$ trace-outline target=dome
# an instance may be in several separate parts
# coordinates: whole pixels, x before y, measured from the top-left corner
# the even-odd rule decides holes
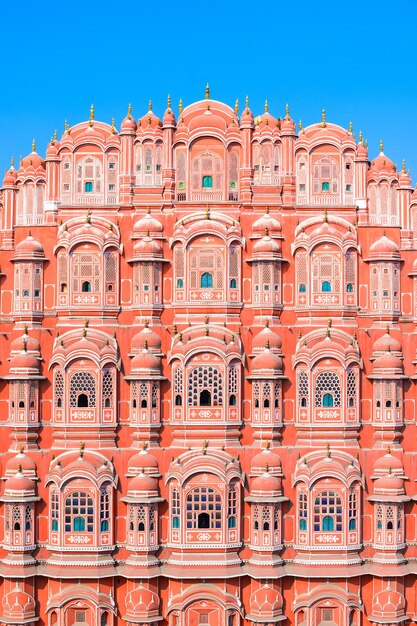
[[[44,259],[44,249],[41,243],[30,235],[16,245],[15,252],[13,258],[14,260],[21,259]]]
[[[168,105],[163,117],[163,125],[164,127],[169,126],[175,126],[176,124],[176,119],[171,107],[171,102],[169,97],[168,99]]]
[[[147,236],[137,242],[134,247],[134,258],[147,257],[162,257],[162,248],[161,244],[157,241],[148,236]]]
[[[389,583],[388,587],[384,590],[376,594],[373,599],[373,603],[372,612],[374,617],[381,617],[385,620],[391,617],[401,617],[405,610],[405,603],[404,596],[399,592],[391,588]]]
[[[267,229],[270,233],[281,232],[281,225],[279,221],[275,218],[271,216],[269,212],[269,208],[267,208],[265,214],[259,218],[253,223],[252,230],[255,233],[259,234],[264,235]]]
[[[159,599],[157,594],[146,588],[141,584],[136,589],[127,594],[126,599],[126,607],[127,617],[132,616],[135,622],[139,619],[146,622],[147,618],[157,616],[159,609]]]
[[[400,253],[398,245],[392,240],[385,235],[382,236],[370,246],[369,253],[370,257],[374,257],[377,258],[387,256],[399,257]]]
[[[370,168],[373,172],[377,173],[382,172],[390,173],[396,171],[395,163],[390,159],[381,151],[377,157],[371,161]]]
[[[133,230],[137,233],[143,233],[148,235],[148,233],[157,234],[161,234],[163,230],[162,224],[155,218],[151,214],[149,209],[147,214],[143,217],[138,220],[134,223]]]
[[[147,496],[158,496],[159,494],[158,485],[155,479],[148,475],[142,472],[132,478],[128,482],[128,495],[144,495],[145,492]]]
[[[387,332],[376,340],[373,345],[373,352],[386,352],[387,350],[391,350],[391,352],[401,352],[402,348],[401,343],[391,335],[388,328]]]
[[[390,471],[394,474],[398,476],[403,476],[404,472],[402,461],[397,457],[393,456],[389,450],[385,455],[377,459],[374,465],[374,474],[379,476],[388,474]]]
[[[254,358],[252,364],[252,372],[263,370],[267,370],[275,372],[282,371],[282,365],[283,365],[281,357],[274,353],[268,348],[266,348]]]
[[[360,141],[357,145],[357,156],[367,160],[368,158],[368,150],[365,145],[363,141]]]
[[[276,351],[282,349],[282,342],[278,334],[271,330],[268,323],[254,338],[252,342],[252,348],[254,352],[263,350],[269,341],[269,346],[272,351]]]
[[[5,186],[10,186],[15,184],[15,181],[17,177],[17,173],[13,166],[10,169],[6,171],[3,181],[2,185]]]
[[[39,362],[37,358],[25,350],[21,350],[18,354],[16,354],[11,358],[9,368],[9,373],[16,373],[39,374]]]
[[[153,130],[161,127],[162,125],[160,119],[153,113],[152,108],[152,103],[150,100],[149,105],[149,110],[145,115],[140,118],[140,122],[138,124],[138,130],[141,128],[145,131],[148,129],[152,129]]]
[[[2,604],[4,615],[11,619],[18,620],[17,624],[23,622],[19,621],[23,619],[27,620],[36,616],[36,605],[32,596],[21,589],[18,583],[16,583],[16,587],[4,596]],[[8,619],[4,620],[8,622]]]
[[[137,126],[136,122],[132,116],[131,114],[132,108],[131,110],[131,105],[129,105],[128,110],[127,116],[122,121],[120,129],[120,133],[123,133],[136,132],[137,128]]]
[[[13,477],[18,472],[22,472],[25,476],[29,476],[36,477],[36,464],[34,460],[30,457],[26,455],[23,451],[19,451],[16,455],[10,458],[5,464],[5,477]]]
[[[398,495],[404,493],[404,489],[403,480],[394,474],[391,473],[376,479],[374,486],[374,494],[393,495]]]
[[[156,356],[150,352],[145,348],[142,352],[133,357],[131,365],[131,371],[138,370],[144,370],[153,372],[159,374],[161,369],[161,363],[160,358]]]
[[[253,457],[251,463],[251,473],[261,473],[265,472],[265,468],[268,467],[268,472],[273,475],[281,472],[281,462],[279,456],[275,453],[271,451],[269,447],[264,449]]]
[[[266,234],[259,240],[254,244],[253,248],[253,252],[255,256],[277,255],[281,253],[281,247],[280,243],[276,240],[271,238],[270,236]]]
[[[133,455],[130,459],[128,463],[128,474],[151,473],[158,473],[158,463],[155,457],[144,448],[139,452]]]
[[[33,481],[23,474],[20,468],[19,468],[15,475],[7,479],[5,483],[4,491],[4,495],[11,496],[15,494],[21,494],[25,491],[24,495],[35,495],[35,485]]]
[[[271,494],[279,495],[282,489],[282,482],[280,478],[269,473],[269,471],[267,471],[253,479],[252,485],[250,491],[251,495],[264,495],[265,493],[268,495],[273,495]]]
[[[147,323],[145,323],[145,327],[140,331],[133,336],[131,343],[131,348],[132,352],[138,352],[144,349],[146,344],[148,350],[151,352],[161,353],[161,340],[160,336],[149,327]]]
[[[389,349],[376,358],[373,365],[373,371],[380,370],[384,370],[386,374],[393,373],[401,374],[403,371],[402,360],[392,352]]]
[[[34,141],[32,147],[32,152],[24,158],[22,159],[21,164],[21,168],[26,169],[30,168],[36,170],[39,168],[45,169],[45,163],[43,159],[36,153],[36,146]]]
[[[267,584],[266,584],[253,593],[250,598],[250,612],[255,616],[267,617],[274,616],[282,611],[283,602],[281,594]]]
[[[34,338],[29,336],[26,331],[23,335],[16,338],[11,342],[11,352],[21,351],[24,345],[26,345],[26,350],[29,352],[35,352],[39,353],[40,349],[40,345],[38,341]]]

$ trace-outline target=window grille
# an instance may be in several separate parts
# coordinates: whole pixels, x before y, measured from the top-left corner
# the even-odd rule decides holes
[[[186,499],[187,505],[186,517],[187,523],[187,529],[196,529],[200,528],[213,529],[220,529],[222,526],[222,501],[220,493],[209,487],[197,487],[189,492]]]
[[[51,531],[58,531],[59,527],[59,495],[57,490],[53,489],[51,492]]]
[[[298,498],[298,511],[299,525],[299,529],[304,531],[307,530],[308,505],[307,500],[307,495],[304,491],[300,491]]]
[[[31,505],[27,505],[25,508],[25,530],[27,531],[31,530],[32,526],[33,516],[33,509]]]
[[[65,499],[65,532],[93,532],[94,516],[94,511],[93,500],[91,496],[84,492],[73,492]]]
[[[297,284],[298,286],[297,291],[298,303],[303,305],[307,304],[305,295],[299,295],[306,292],[308,284],[308,257],[307,253],[303,251],[298,251],[296,257],[296,264]],[[304,290],[300,290],[300,285],[304,285]]]
[[[114,386],[114,382],[113,371],[109,369],[105,369],[103,373],[102,390],[102,402],[103,408],[113,408]]]
[[[110,505],[109,486],[103,485],[100,490],[100,531],[109,531],[110,515]]]
[[[12,518],[13,530],[16,531],[20,531],[21,529],[21,511],[19,506],[14,506],[12,510]]]
[[[207,390],[210,394],[212,406],[221,406],[223,403],[223,386],[222,375],[218,369],[211,366],[201,366],[192,370],[189,375],[188,382],[188,404],[194,406],[200,406],[200,396],[202,391]]]
[[[180,528],[180,517],[181,513],[180,504],[180,496],[178,488],[173,488],[171,495],[171,512],[172,528]]]
[[[348,500],[348,524],[349,530],[356,530],[357,518],[357,501],[356,492],[350,492]]]
[[[308,374],[305,370],[301,370],[298,375],[298,403],[299,407],[309,407],[309,379]]]
[[[347,375],[347,407],[356,407],[357,395],[356,373],[357,372],[352,368],[348,368]]]
[[[315,406],[318,407],[325,406],[323,403],[326,394],[330,394],[333,399],[333,404],[330,406],[341,407],[341,398],[340,377],[334,372],[320,372],[316,378],[315,391]]]
[[[83,371],[84,372],[76,372],[71,376],[70,383],[70,407],[74,408],[78,406],[78,398],[82,393],[88,396],[88,407],[96,407],[96,385],[94,376],[91,373]]]
[[[342,505],[340,496],[337,492],[331,491],[323,491],[316,495],[314,505],[314,531],[317,532],[325,531],[330,532],[334,531],[338,532],[342,532]]]

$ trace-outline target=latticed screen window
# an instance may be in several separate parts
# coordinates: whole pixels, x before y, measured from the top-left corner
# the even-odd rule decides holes
[[[176,179],[178,182],[178,189],[185,189],[186,183],[186,151],[178,151],[177,154],[177,164]]]
[[[307,529],[308,507],[307,499],[307,495],[304,491],[300,491],[298,498],[298,507],[299,529],[305,532]]]
[[[356,373],[353,368],[349,368],[347,372],[347,407],[355,407],[357,398],[357,384]]]
[[[357,499],[356,492],[352,492],[349,494],[348,505],[348,526],[349,530],[356,530],[357,524]]]
[[[341,499],[338,493],[333,491],[322,491],[315,497],[314,506],[314,531],[317,532],[323,531],[332,532],[342,532],[342,506]]]
[[[19,531],[22,529],[21,526],[21,510],[19,506],[14,506],[12,510],[12,518],[13,530],[15,531]]]
[[[183,402],[183,373],[182,366],[174,368],[174,374],[173,378],[174,382],[174,404],[177,406],[182,406]]]
[[[77,168],[76,189],[77,193],[81,193],[94,191],[96,193],[103,193],[103,166],[100,160],[94,157],[88,156],[79,160],[77,164]]]
[[[109,530],[110,516],[110,505],[109,486],[103,485],[100,490],[100,531],[104,532]]]
[[[240,254],[240,249],[236,246],[231,246],[229,250],[229,289],[237,289],[239,282],[239,276]]]
[[[237,404],[238,382],[238,365],[231,365],[229,368],[229,382],[228,386],[229,400],[229,404],[233,406]]]
[[[237,495],[235,487],[231,486],[228,493],[228,512],[227,510],[228,518],[228,528],[235,528],[237,519],[236,520],[237,512]]]
[[[308,292],[308,257],[307,253],[303,251],[298,251],[296,257],[296,269],[297,301],[298,304],[305,305],[307,302],[305,294]]]
[[[96,407],[96,384],[94,376],[91,373],[83,371],[85,372],[76,372],[71,376],[70,383],[70,407],[74,408],[77,407]]]
[[[375,516],[377,529],[379,529],[379,530],[383,528],[383,509],[382,505],[378,504],[376,506],[376,511]]]
[[[54,488],[51,492],[51,509],[50,507],[51,515],[51,530],[55,532],[59,530],[59,494]]]
[[[333,159],[329,157],[323,157],[315,162],[313,168],[313,193],[319,193],[322,191],[328,191],[332,193],[338,193],[338,169],[337,162]]]
[[[68,289],[68,257],[66,253],[62,252],[58,254],[58,273],[59,293],[67,293]]]
[[[113,408],[114,384],[114,380],[113,371],[109,369],[105,369],[103,373],[102,390],[102,404],[103,408]]]
[[[322,372],[317,375],[315,386],[315,407],[341,407],[341,392],[340,379],[338,374],[334,372]]]
[[[180,517],[181,513],[180,506],[180,496],[178,488],[173,488],[171,496],[171,514],[172,526],[175,530],[180,528]]]
[[[224,259],[223,250],[219,248],[193,248],[190,253],[190,285],[191,289],[208,288],[223,289],[224,285]]]
[[[31,530],[32,526],[33,513],[33,509],[30,504],[25,507],[25,529],[26,531]]]
[[[192,370],[189,375],[188,384],[188,404],[194,406],[221,406],[223,403],[223,386],[222,375],[219,370],[211,366],[201,366]]]
[[[208,487],[198,487],[187,493],[186,506],[186,511],[187,529],[220,529],[222,526],[222,505],[221,496],[215,489]]]
[[[223,163],[221,157],[210,152],[205,152],[193,158],[192,169],[192,190],[198,190],[204,188],[211,188],[216,191],[221,191],[223,186]]]
[[[105,288],[107,292],[116,291],[117,277],[117,269],[118,253],[113,251],[105,252],[104,256],[105,272]]]
[[[231,152],[229,156],[228,172],[229,178],[229,190],[237,189],[238,183],[238,178],[239,160],[237,152]]]
[[[174,250],[174,259],[175,281],[175,285],[177,289],[184,289],[185,268],[184,265],[184,251],[182,247],[176,246]]]
[[[341,262],[340,253],[327,254],[319,253],[312,255],[313,287],[315,293],[329,292],[336,293],[340,293],[341,287]]]
[[[94,513],[93,500],[91,496],[84,492],[74,492],[65,499],[65,532],[93,532],[94,518]]]
[[[309,378],[308,373],[304,370],[300,370],[298,374],[298,403],[299,407],[309,407]]]
[[[100,263],[100,254],[95,254],[74,253],[72,260],[72,273],[73,289],[74,295],[91,292],[96,293],[100,293],[100,278],[101,274]]]

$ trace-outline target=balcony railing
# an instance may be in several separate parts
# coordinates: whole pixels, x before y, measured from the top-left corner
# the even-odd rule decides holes
[[[104,194],[98,194],[86,193],[88,194],[65,195],[65,193],[62,197],[62,205],[70,205],[74,204],[79,205],[113,205],[117,204],[117,196],[108,194],[106,197]]]
[[[34,225],[42,225],[44,220],[42,215],[24,215],[22,216],[18,216],[17,219],[17,225],[19,226]]]

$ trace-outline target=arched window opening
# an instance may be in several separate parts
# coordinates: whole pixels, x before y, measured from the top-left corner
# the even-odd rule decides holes
[[[341,499],[338,493],[331,491],[324,491],[317,494],[314,503],[314,532],[325,531],[331,531],[342,532],[342,506]]]
[[[299,529],[303,531],[306,531],[307,529],[307,520],[305,519],[301,519],[299,523]]]
[[[103,485],[100,490],[100,529],[102,532],[106,532],[109,530],[110,520],[110,503],[109,486]]]
[[[187,493],[187,510],[186,515],[187,525],[187,529],[195,529],[199,528],[214,529],[220,529],[222,526],[222,502],[220,493],[209,487],[198,487]]]
[[[140,532],[144,532],[145,530],[145,526],[144,522],[139,522],[138,527],[138,531]]]
[[[350,519],[349,522],[349,527],[348,525],[349,530],[356,530],[356,519]]]
[[[61,293],[67,293],[67,284],[65,283],[61,283],[60,288]]]
[[[302,283],[300,283],[299,286],[299,293],[306,293],[306,284]]]
[[[80,371],[81,372],[76,372],[71,376],[70,383],[70,408],[77,408],[96,407],[96,393],[95,378],[90,372]]]
[[[142,399],[141,402],[141,408],[147,408],[148,404],[147,400],[146,399]]]
[[[229,529],[234,528],[236,528],[236,519],[233,515],[233,517],[229,517],[228,522],[228,527]]]
[[[209,390],[204,389],[204,390],[200,392],[200,406],[211,406],[212,402],[211,401],[211,394]]]
[[[109,529],[109,524],[108,520],[102,520],[100,524],[100,531],[103,532],[108,531]]]
[[[330,393],[326,393],[323,395],[322,402],[322,406],[325,407],[333,407],[334,405],[334,399],[332,394]]]
[[[212,176],[208,175],[206,175],[202,177],[202,187],[205,188],[212,188],[213,186],[213,181]]]
[[[315,385],[315,404],[316,408],[325,406],[328,407],[341,407],[341,391],[340,378],[336,372],[323,371],[318,374]]]
[[[73,530],[76,532],[84,532],[85,530],[85,520],[83,517],[79,516],[74,518],[73,523]]]
[[[322,521],[322,530],[325,531],[330,531],[330,532],[334,531],[334,521],[333,517],[329,516],[325,516]]]
[[[91,283],[88,281],[84,281],[82,284],[82,292],[91,292]]]
[[[270,406],[270,400],[267,398],[265,398],[263,402],[264,409],[265,408],[269,408]]]
[[[201,276],[200,283],[201,288],[212,288],[213,286],[213,278],[212,274],[208,272],[204,272]]]
[[[92,193],[93,191],[93,182],[89,181],[85,182],[85,192],[88,193]]]
[[[104,403],[105,408],[109,408],[111,407],[111,403],[109,398],[106,398],[105,401],[105,405]]]
[[[24,401],[19,401],[18,407],[20,408],[24,408],[25,406],[25,405]]]
[[[304,370],[300,370],[298,374],[297,380],[298,384],[298,401],[300,407],[309,407],[309,377],[308,373]]]
[[[172,527],[175,529],[179,529],[180,527],[180,518],[178,516],[174,516],[172,519]]]
[[[32,509],[31,506],[26,506],[25,513],[25,530],[27,531],[31,530],[32,513]]]
[[[175,405],[178,406],[182,406],[182,396],[178,394],[177,394],[175,398]]]
[[[298,511],[299,525],[299,529],[303,531],[307,530],[307,517],[308,513],[307,504],[307,495],[304,491],[300,491],[298,498]]]
[[[91,496],[84,492],[73,492],[65,499],[65,532],[93,532],[94,516],[94,511],[93,500]]]
[[[301,407],[307,407],[307,400],[304,396],[301,400]]]
[[[230,288],[234,289],[237,288],[237,283],[236,279],[231,279],[230,282]]]
[[[14,506],[16,507],[13,507],[12,515],[13,521],[13,530],[16,531],[20,531],[21,529],[21,512],[19,506]]]
[[[346,291],[350,293],[353,292],[353,285],[352,283],[348,283],[346,286]]]
[[[89,406],[89,402],[87,394],[81,393],[78,395],[77,402],[77,407],[82,408],[86,408]]]
[[[229,401],[229,405],[232,406],[236,406],[237,401],[236,399],[236,395],[231,395]]]
[[[328,281],[324,281],[322,282],[321,291],[324,292],[331,292],[331,283]]]

